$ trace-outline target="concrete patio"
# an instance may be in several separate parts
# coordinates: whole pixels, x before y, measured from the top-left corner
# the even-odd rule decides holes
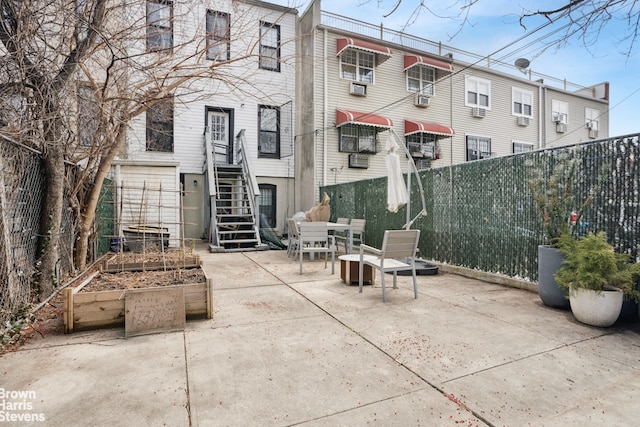
[[[207,274],[214,279],[215,314],[213,320],[189,321],[184,332],[124,338],[124,328],[45,337],[0,358],[0,422],[25,413],[46,420],[33,423],[50,426],[166,425],[171,426],[362,426],[476,426],[636,426],[640,421],[640,323],[636,320],[603,330],[576,323],[571,312],[544,307],[535,293],[446,273],[418,277],[420,297],[414,300],[410,277],[399,277],[399,290],[388,290],[388,302],[383,304],[380,286],[366,286],[362,294],[341,282],[338,260],[334,276],[322,261],[304,262],[304,275],[299,275],[298,264],[282,251],[211,254],[203,244],[197,248]]]

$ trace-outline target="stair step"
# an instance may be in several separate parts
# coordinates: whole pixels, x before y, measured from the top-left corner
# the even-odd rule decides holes
[[[231,223],[220,223],[218,224],[220,229],[234,229],[236,230],[241,229],[248,230],[247,226],[249,229],[253,229],[255,225],[255,223],[251,222],[235,222]]]
[[[238,234],[247,236],[248,235],[252,235],[255,237],[256,233],[252,229],[248,229],[246,230],[240,230],[226,231],[220,230],[218,233],[219,236],[233,236],[238,235]]]
[[[224,245],[231,244],[235,244],[252,243],[256,243],[259,241],[256,239],[235,239],[231,240],[221,240],[220,243]]]

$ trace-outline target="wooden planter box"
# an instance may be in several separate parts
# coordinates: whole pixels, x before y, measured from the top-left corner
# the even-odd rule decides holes
[[[101,266],[101,271],[106,272],[135,271],[154,271],[166,269],[193,268],[198,267],[202,264],[198,255],[190,255],[178,260],[169,260],[165,262],[158,261],[148,262],[119,262],[116,255],[102,261]]]
[[[174,293],[178,290],[182,290],[184,297],[184,313],[187,319],[196,318],[213,318],[212,280],[205,275],[205,283],[186,284],[157,287],[87,292],[80,292],[82,285],[76,288],[65,288],[64,293],[64,321],[65,333],[71,333],[77,331],[121,326],[125,326],[126,300],[128,294],[135,293],[137,298],[146,291],[155,298],[160,294]],[[154,307],[146,307],[150,310]],[[90,283],[90,279],[85,282]]]

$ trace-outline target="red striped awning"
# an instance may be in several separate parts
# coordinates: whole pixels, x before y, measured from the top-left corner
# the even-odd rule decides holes
[[[390,129],[394,125],[391,119],[386,117],[373,114],[348,110],[336,109],[336,128],[348,124],[353,124],[369,126],[380,128]]]
[[[420,64],[435,68],[439,70],[446,71],[450,73],[453,72],[453,65],[449,63],[431,58],[417,55],[404,55],[404,71],[412,67]]]
[[[451,128],[446,126],[434,123],[421,121],[409,120],[405,120],[405,135],[409,135],[417,133],[426,133],[450,137],[451,136],[455,135],[455,131]]]
[[[370,52],[378,55],[378,63],[381,63],[388,59],[392,56],[392,48],[387,47],[370,42],[362,40],[350,38],[337,38],[337,56],[339,56],[345,49],[352,48]]]

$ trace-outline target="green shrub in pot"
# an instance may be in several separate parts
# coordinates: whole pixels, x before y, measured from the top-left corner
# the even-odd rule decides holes
[[[607,242],[605,234],[601,232],[595,234],[591,233],[576,240],[573,236],[564,233],[558,241],[564,260],[562,266],[555,275],[555,280],[560,287],[569,291],[569,298],[572,311],[577,320],[595,326],[609,326],[615,322],[620,313],[624,294],[629,295],[637,301],[640,297],[640,293],[635,286],[640,275],[640,263],[630,263],[627,255],[614,252],[613,246]],[[586,307],[579,307],[580,302],[575,298],[588,295],[590,301]],[[603,319],[593,321],[592,318],[601,315],[595,312],[607,309],[608,313],[602,313]],[[615,302],[608,302],[610,298],[615,298]]]

